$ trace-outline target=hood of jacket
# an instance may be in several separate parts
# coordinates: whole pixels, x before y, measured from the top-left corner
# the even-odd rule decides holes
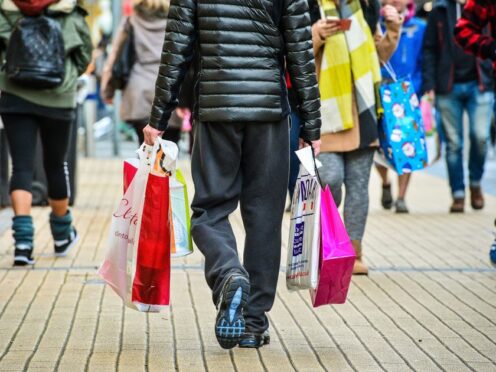
[[[160,46],[164,43],[164,38],[167,22],[167,18],[153,18],[145,17],[139,12],[137,12],[129,18],[133,28],[135,48],[138,61],[143,64],[155,63],[160,61],[161,52],[161,48],[156,46]]]
[[[446,8],[451,5],[455,5],[456,3],[460,3],[456,0],[436,0],[434,3],[433,7],[442,7]],[[462,5],[463,7],[463,4]]]
[[[131,17],[133,26],[139,32],[165,32],[167,21],[167,16],[163,17],[156,17],[140,11],[136,11],[134,15]]]

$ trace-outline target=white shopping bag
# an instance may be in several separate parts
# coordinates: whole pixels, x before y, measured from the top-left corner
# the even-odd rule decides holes
[[[137,152],[139,157],[137,170],[112,217],[107,248],[104,261],[99,270],[99,274],[123,300],[126,306],[140,311],[157,312],[166,308],[167,304],[145,303],[136,300],[136,289],[132,290],[137,272],[138,245],[142,223],[141,218],[144,208],[147,185],[150,175],[165,177],[173,172],[178,151],[177,147],[174,143],[158,139],[153,146],[142,145]]]
[[[318,283],[318,275],[320,236],[320,200],[321,188],[316,174],[314,161],[311,147],[306,147],[296,152],[301,163],[292,201],[291,212],[290,230],[287,255],[286,278],[286,284],[289,290],[294,290],[316,288]]]

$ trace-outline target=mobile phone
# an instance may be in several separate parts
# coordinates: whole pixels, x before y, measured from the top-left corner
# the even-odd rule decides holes
[[[351,19],[340,19],[337,17],[327,17],[326,20],[330,23],[335,23],[339,24],[339,29],[342,31],[347,31],[350,29],[351,25]]]

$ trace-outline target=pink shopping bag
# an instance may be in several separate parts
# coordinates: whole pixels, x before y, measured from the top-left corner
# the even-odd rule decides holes
[[[316,307],[327,304],[340,304],[345,303],[350,283],[355,259],[355,253],[347,232],[328,186],[321,192],[321,214],[320,216],[321,226],[320,270],[317,288],[310,290],[313,306]]]

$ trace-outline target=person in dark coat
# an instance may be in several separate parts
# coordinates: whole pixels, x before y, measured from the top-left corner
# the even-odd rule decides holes
[[[493,85],[492,62],[467,53],[455,43],[454,30],[456,23],[461,17],[465,0],[438,0],[430,14],[424,39],[423,79],[423,89],[437,105],[442,121],[443,129],[446,139],[446,159],[453,202],[450,209],[451,213],[463,213],[465,209],[464,135],[463,115],[467,112],[469,119],[470,152],[469,157],[469,179],[471,206],[476,210],[480,210],[485,206],[481,185],[488,146],[489,133],[494,100]]]
[[[180,86],[192,58],[197,40],[200,65],[197,83],[192,170],[195,192],[193,203],[192,234],[195,242],[205,257],[205,274],[218,310],[215,331],[220,347],[260,347],[269,342],[267,314],[274,303],[281,255],[281,230],[289,171],[289,107],[285,77],[285,67],[289,71],[293,88],[297,93],[299,110],[302,122],[300,137],[312,145],[318,154],[320,143],[320,105],[313,54],[310,16],[306,0],[255,1],[251,0],[228,1],[186,0],[172,0],[170,8],[168,23],[149,126],[145,127],[145,141],[150,144],[166,129],[169,118],[176,105]],[[243,265],[238,256],[235,238],[228,217],[237,207],[239,202],[246,234]]]

